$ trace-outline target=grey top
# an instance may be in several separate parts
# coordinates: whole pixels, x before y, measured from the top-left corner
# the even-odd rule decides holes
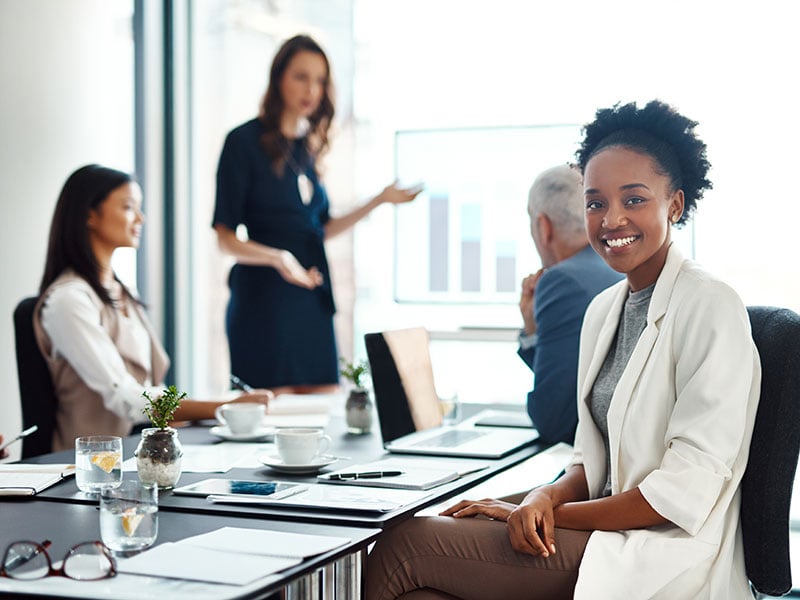
[[[638,340],[646,325],[647,313],[655,284],[636,292],[630,292],[625,304],[616,335],[608,354],[593,385],[590,400],[590,412],[595,423],[602,435],[606,452],[606,482],[602,496],[609,496],[611,492],[610,459],[607,413],[618,382],[632,354]]]

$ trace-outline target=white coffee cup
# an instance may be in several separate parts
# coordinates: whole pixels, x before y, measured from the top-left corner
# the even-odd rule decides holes
[[[288,465],[300,465],[309,464],[317,455],[325,452],[330,447],[331,438],[320,429],[310,428],[284,428],[277,431],[275,435],[275,440],[278,452],[284,463]]]
[[[220,422],[228,427],[231,433],[236,434],[251,434],[257,432],[261,426],[263,418],[265,414],[265,405],[260,403],[229,403],[218,406],[215,412],[215,416]]]

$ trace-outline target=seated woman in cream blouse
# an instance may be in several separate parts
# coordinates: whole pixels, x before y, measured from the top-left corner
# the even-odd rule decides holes
[[[38,344],[45,358],[52,376],[58,404],[53,451],[73,448],[75,437],[93,434],[128,435],[134,423],[146,420],[142,412],[146,402],[143,390],[154,396],[161,392],[169,361],[140,303],[118,279],[111,266],[111,258],[117,247],[138,247],[144,217],[141,210],[142,195],[139,187],[128,174],[97,165],[88,165],[77,170],[66,181],[57,203],[52,222],[45,270],[40,287],[40,298],[34,313],[34,326]],[[186,399],[176,414],[176,420],[214,419],[214,409],[224,402]],[[273,394],[266,389],[239,396],[235,401],[268,403]]]

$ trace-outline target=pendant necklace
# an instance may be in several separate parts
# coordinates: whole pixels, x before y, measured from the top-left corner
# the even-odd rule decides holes
[[[291,148],[287,145],[285,155],[286,163],[296,176],[298,190],[301,200],[304,205],[308,205],[313,197],[314,189],[312,183],[303,170],[295,161],[293,157]]]

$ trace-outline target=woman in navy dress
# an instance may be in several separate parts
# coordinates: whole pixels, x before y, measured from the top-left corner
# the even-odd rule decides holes
[[[392,184],[371,200],[340,217],[330,217],[328,198],[317,171],[317,160],[328,148],[328,133],[334,113],[329,61],[321,48],[311,37],[300,35],[285,41],[273,60],[268,87],[258,117],[232,130],[226,138],[218,166],[216,207],[213,222],[221,249],[237,259],[229,277],[230,295],[226,318],[232,373],[253,386],[298,392],[323,390],[338,383],[338,359],[333,323],[335,307],[324,245],[325,239],[347,230],[383,203],[397,204],[413,200],[421,189],[401,189]],[[236,231],[241,224],[247,228],[247,241],[237,237]]]

